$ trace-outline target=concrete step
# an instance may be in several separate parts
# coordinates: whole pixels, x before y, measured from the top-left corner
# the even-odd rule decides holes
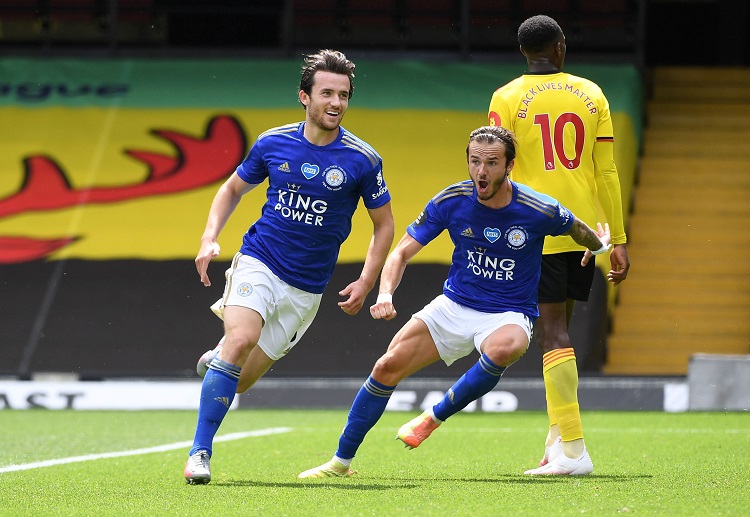
[[[693,278],[693,279],[706,278],[716,281],[724,279],[732,283],[740,276],[750,276],[750,266],[747,260],[747,251],[738,252],[728,261],[723,254],[720,260],[707,259],[703,253],[697,256],[693,255],[681,256],[677,261],[670,253],[661,255],[657,254],[643,254],[631,244],[628,251],[631,264],[628,279],[621,285],[623,289],[633,280],[635,284],[636,277],[672,279]],[[735,289],[731,294],[735,295],[739,293]],[[674,246],[680,246],[677,242]]]
[[[746,247],[734,246],[729,242],[698,247],[689,245],[690,251],[684,251],[685,243],[676,244],[670,241],[646,243],[639,241],[638,236],[631,234],[628,246],[628,252],[632,267],[632,276],[628,276],[628,281],[637,277],[647,278],[649,282],[657,281],[675,276],[685,278],[699,278],[707,276],[719,280],[728,275],[733,283],[742,278],[750,275],[750,264],[747,259],[749,252]],[[675,259],[676,249],[680,250],[679,259]]]
[[[631,225],[636,224],[632,231],[647,232],[651,230],[656,230],[661,232],[672,231],[716,231],[721,232],[726,228],[735,233],[741,233],[737,230],[743,227],[750,222],[750,218],[741,214],[737,214],[728,216],[714,216],[710,213],[704,213],[702,218],[692,218],[688,220],[685,218],[675,214],[663,214],[659,216],[659,226],[655,227],[652,220],[650,225],[645,224],[650,218],[645,217],[637,218],[639,220],[632,220]],[[636,219],[637,214],[634,214],[633,219]],[[717,229],[717,224],[721,226]]]
[[[632,241],[642,244],[650,244],[664,242],[683,244],[688,243],[709,246],[718,246],[723,249],[729,246],[742,247],[746,250],[750,249],[750,231],[737,231],[741,228],[750,228],[750,215],[735,215],[727,216],[726,221],[719,217],[708,217],[704,219],[693,218],[688,221],[670,214],[658,219],[658,225],[654,225],[654,221],[649,217],[632,217],[630,223],[628,232]]]
[[[713,338],[682,336],[678,339],[666,340],[644,335],[640,336],[611,336],[608,340],[607,361],[603,369],[604,373],[611,375],[686,375],[691,355],[699,353],[726,354],[739,354],[744,355],[750,353],[750,344],[747,338],[726,339],[718,336]]]
[[[618,307],[636,307],[659,306],[686,309],[697,307],[709,307],[720,310],[732,309],[738,307],[750,307],[750,291],[744,292],[726,292],[717,290],[709,292],[704,291],[697,297],[682,291],[669,291],[645,289],[640,286],[629,286],[630,278],[620,285],[617,293]],[[617,306],[613,314],[617,315]]]
[[[746,189],[729,189],[718,187],[713,187],[707,182],[699,185],[678,185],[665,191],[661,189],[639,189],[634,197],[633,209],[637,214],[654,216],[654,224],[659,224],[659,216],[666,214],[685,216],[697,219],[709,213],[713,216],[745,216],[750,214],[750,204]]]
[[[645,155],[650,156],[673,157],[677,156],[686,157],[701,157],[734,158],[739,159],[750,158],[750,145],[746,145],[750,138],[750,130],[733,130],[713,131],[703,128],[683,129],[647,128],[644,132],[643,151]]]
[[[744,159],[710,158],[687,158],[644,156],[641,160],[638,181],[638,189],[644,189],[657,186],[668,187],[688,184],[698,181],[707,182],[716,187],[746,188],[750,187],[750,161]]]
[[[613,324],[618,336],[630,334],[664,336],[702,335],[708,338],[715,336],[723,336],[750,337],[750,321],[745,307],[737,309],[683,308],[652,306],[627,307],[620,305],[615,310]]]
[[[683,356],[666,361],[661,359],[655,363],[653,358],[643,362],[634,363],[626,360],[623,362],[615,361],[605,364],[602,368],[603,373],[607,375],[618,376],[686,376],[688,367],[687,362]]]
[[[680,128],[689,129],[694,128],[727,130],[732,129],[750,129],[750,103],[726,103],[718,104],[658,101],[652,100],[646,104],[646,123],[649,128],[658,129],[676,129]]]
[[[650,353],[641,354],[637,352],[632,353],[628,351],[621,353],[610,351],[607,360],[602,369],[605,374],[612,375],[675,375],[683,376],[687,374],[690,356],[689,352],[682,350],[678,350],[673,353],[663,355]]]
[[[680,85],[691,84],[696,85],[713,86],[717,84],[732,84],[743,85],[750,88],[750,69],[745,67],[671,66],[665,66],[663,67],[657,67],[652,70],[652,78],[654,84],[672,85]]]
[[[750,336],[731,336],[719,335],[712,337],[707,337],[703,335],[689,336],[650,336],[645,334],[629,333],[614,333],[608,341],[608,348],[612,350],[622,350],[624,344],[646,356],[651,351],[661,353],[670,353],[684,350],[690,354],[697,353],[712,353],[741,354],[750,353]],[[634,344],[633,340],[639,340]]]
[[[703,103],[712,102],[717,105],[721,105],[727,103],[750,103],[750,87],[743,84],[716,84],[712,85],[696,84],[684,84],[656,84],[652,90],[652,99],[663,102],[678,102],[682,103],[692,101]]]
[[[681,103],[688,101],[694,101],[700,104],[710,104],[745,103],[750,101],[750,74],[747,68],[739,67],[660,67],[652,71],[652,88],[651,97],[654,101]]]
[[[750,274],[746,273],[733,275],[686,275],[677,277],[665,276],[655,272],[650,272],[636,269],[632,266],[626,281],[629,289],[642,289],[647,292],[660,291],[666,293],[682,293],[683,297],[689,294],[698,295],[714,291],[737,294],[750,292]]]

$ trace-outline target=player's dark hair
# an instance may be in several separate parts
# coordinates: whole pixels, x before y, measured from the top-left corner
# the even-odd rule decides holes
[[[348,76],[350,82],[349,97],[352,98],[354,87],[353,80],[354,76],[355,64],[347,58],[342,52],[328,49],[323,49],[314,54],[310,54],[305,56],[301,79],[299,89],[311,96],[315,73],[319,71],[329,72]]]
[[[555,44],[559,38],[563,33],[562,29],[554,19],[545,15],[536,15],[526,20],[519,26],[518,33],[518,40],[519,44],[524,50],[536,53],[546,50]]]
[[[478,142],[492,144],[499,142],[504,144],[505,150],[506,164],[515,159],[516,155],[516,143],[514,134],[509,130],[500,126],[483,126],[471,132],[469,138],[469,144],[466,149],[467,161],[469,156],[469,145],[473,142]]]

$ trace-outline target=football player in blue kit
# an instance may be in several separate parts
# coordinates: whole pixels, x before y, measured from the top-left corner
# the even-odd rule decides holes
[[[338,51],[323,50],[305,57],[299,89],[299,100],[305,110],[305,120],[268,130],[259,136],[246,157],[215,195],[195,262],[202,284],[211,285],[207,272],[209,262],[220,253],[218,236],[244,194],[268,179],[267,197],[259,218],[250,227],[227,272],[223,297],[211,309],[224,320],[224,336],[219,347],[204,361],[206,369],[202,386],[195,437],[183,473],[189,484],[209,483],[213,439],[228,411],[236,392],[244,392],[298,343],[316,315],[322,294],[332,275],[341,245],[351,231],[352,217],[361,198],[372,221],[373,233],[360,276],[338,293],[345,299],[337,303],[346,314],[357,314],[375,283],[393,242],[394,225],[389,192],[383,177],[381,157],[373,148],[340,125],[353,91],[354,64]]]
[[[494,388],[505,369],[522,356],[528,348],[534,320],[538,316],[537,291],[545,235],[568,235],[587,249],[582,261],[611,249],[609,229],[598,224],[596,233],[556,200],[509,179],[515,156],[515,141],[512,132],[498,126],[488,126],[473,130],[466,151],[470,179],[451,185],[434,196],[388,257],[382,271],[377,302],[369,309],[374,319],[392,319],[397,313],[391,298],[401,280],[407,264],[422,248],[446,230],[455,246],[449,271],[442,293],[414,315],[394,336],[385,354],[377,360],[371,373],[355,397],[333,458],[328,462],[299,474],[298,478],[317,478],[353,475],[350,464],[367,433],[381,417],[391,395],[400,381],[424,367],[441,359],[448,365],[476,349],[481,357],[448,391],[442,401],[400,428],[396,435],[408,448],[416,448],[445,420]]]

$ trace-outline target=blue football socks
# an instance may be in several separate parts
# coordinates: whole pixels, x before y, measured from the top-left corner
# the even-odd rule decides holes
[[[473,366],[450,388],[441,402],[433,406],[433,414],[441,422],[463,409],[470,403],[485,395],[495,387],[506,368],[495,364],[483,353],[477,363]]]
[[[358,448],[363,441],[368,431],[372,428],[382,415],[395,386],[386,386],[369,377],[360,389],[354,400],[348,416],[347,422],[340,437],[338,449],[335,456],[344,459],[350,459],[354,457]]]
[[[217,357],[212,360],[203,381],[202,385],[198,419],[194,441],[189,453],[191,455],[200,450],[206,450],[210,457],[212,454],[212,445],[214,437],[229,409],[234,398],[240,375],[241,367],[233,365],[222,360]]]

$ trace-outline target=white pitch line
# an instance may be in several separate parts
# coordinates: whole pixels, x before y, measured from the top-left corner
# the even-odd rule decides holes
[[[110,458],[141,455],[190,447],[193,441],[180,442],[145,448],[123,451],[94,454],[49,460],[23,464],[0,467],[0,473],[27,470],[52,466]],[[213,443],[220,442],[224,442],[242,439],[249,437],[257,437],[285,433],[294,430],[288,427],[278,427],[252,431],[226,434],[215,438]]]

